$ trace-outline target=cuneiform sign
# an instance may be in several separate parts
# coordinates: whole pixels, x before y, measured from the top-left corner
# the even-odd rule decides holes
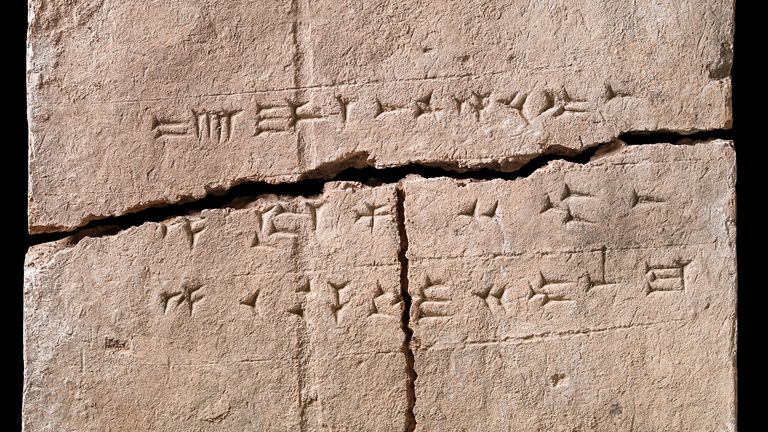
[[[321,176],[347,166],[394,166],[416,162],[461,168],[490,166],[509,171],[543,152],[575,152],[628,131],[660,130],[689,131],[729,127],[733,20],[732,0],[612,1],[486,2],[480,7],[465,2],[294,0],[204,2],[56,0],[31,0],[28,61],[30,145],[29,231],[66,231],[95,219],[198,196],[245,181],[288,182],[307,176]]]
[[[147,223],[113,235],[84,238],[74,245],[64,243],[40,245],[30,251],[26,265],[24,431],[321,431],[403,431],[407,406],[407,377],[403,343],[398,231],[395,219],[395,187],[368,188],[354,183],[331,183],[320,197],[285,199],[269,195],[232,208],[211,210],[158,223]]]
[[[417,377],[415,382],[417,431],[588,431],[735,430],[735,304],[736,300],[734,210],[735,156],[730,142],[715,141],[687,146],[651,145],[628,147],[582,165],[557,161],[523,179],[508,181],[405,180],[404,187],[409,266],[408,287],[412,300],[410,322]]]

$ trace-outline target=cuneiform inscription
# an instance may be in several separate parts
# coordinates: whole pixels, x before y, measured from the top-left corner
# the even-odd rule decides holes
[[[173,137],[174,136],[180,136],[178,137],[188,136],[190,132],[190,125],[188,120],[181,120],[167,119],[156,116],[153,115],[150,126],[154,138],[159,138],[165,136]]]
[[[239,300],[239,304],[247,307],[251,309],[251,312],[255,315],[257,312],[257,304],[260,294],[260,290],[257,289],[245,296]]]
[[[646,281],[645,290],[646,296],[655,292],[685,292],[685,268],[691,261],[680,259],[675,259],[671,264],[657,265],[653,265],[646,261],[645,264],[645,273]]]
[[[617,285],[617,283],[606,280],[606,261],[607,249],[604,245],[600,250],[600,274],[596,277],[591,276],[589,272],[585,272],[584,277],[586,284],[586,292],[589,292],[594,289],[608,288]]]
[[[366,209],[361,211],[355,210],[356,215],[355,219],[356,223],[361,223],[370,228],[370,232],[373,234],[377,218],[385,217],[390,215],[386,204],[382,204],[364,203]]]
[[[233,133],[234,119],[241,111],[237,110],[234,111],[220,111],[216,112],[204,111],[199,112],[193,111],[194,119],[194,132],[199,141],[206,140],[216,143],[221,143],[229,141]]]
[[[513,117],[522,126],[531,126],[537,119],[594,113],[599,102],[603,103],[615,97],[624,97],[628,94],[618,94],[609,87],[608,93],[594,101],[576,98],[566,88],[535,89],[530,91],[496,89],[492,90],[471,89],[439,92],[434,89],[420,90],[409,95],[395,98],[387,94],[364,98],[347,94],[336,93],[328,96],[318,96],[307,98],[291,98],[254,101],[247,111],[242,105],[237,109],[219,110],[202,108],[190,110],[188,119],[160,114],[151,115],[150,130],[154,138],[194,137],[201,141],[216,143],[226,143],[234,136],[236,123],[245,121],[251,127],[250,136],[261,137],[277,133],[296,133],[301,125],[316,122],[333,122],[342,128],[349,122],[354,110],[357,121],[395,119],[404,116],[414,119],[438,116],[447,120],[471,119],[478,123],[489,121],[507,121]],[[246,111],[250,113],[248,118],[243,118]]]
[[[384,102],[382,102],[379,98],[375,98],[375,104],[374,119],[382,115],[390,113],[396,113],[399,111],[407,111],[406,105],[395,104]]]
[[[319,107],[312,105],[309,101],[287,99],[283,102],[273,103],[262,103],[256,102],[252,136],[258,136],[271,133],[288,133],[295,132],[300,123],[325,120],[329,119],[332,115],[322,113]],[[338,105],[338,111],[334,113],[338,116],[341,123],[346,123],[350,104],[352,100],[338,94],[335,99]]]
[[[290,117],[285,111],[283,106],[278,104],[264,104],[256,103],[253,135],[258,136],[264,133],[275,132],[284,132],[288,130],[288,124],[287,122]]]
[[[458,212],[459,216],[468,216],[475,219],[486,218],[493,218],[496,214],[498,206],[498,201],[483,203],[478,199],[474,199]]]
[[[562,302],[571,302],[574,300],[566,293],[579,283],[562,280],[546,278],[542,272],[539,272],[536,281],[528,284],[529,292],[527,296],[528,301],[537,303],[542,306],[550,305]]]
[[[432,100],[433,92],[431,91],[420,98],[416,99],[413,109],[413,114],[415,118],[417,118],[423,115],[432,114],[443,110],[444,109],[434,106]]]
[[[575,190],[567,182],[564,183],[558,196],[554,200],[549,194],[545,194],[543,198],[543,202],[539,212],[541,214],[551,212],[555,212],[561,214],[561,224],[566,225],[573,223],[590,224],[595,224],[597,221],[590,220],[578,213],[572,208],[571,201],[578,200],[586,200],[597,201],[596,197],[588,192]]]
[[[351,282],[347,280],[329,280],[321,281],[316,278],[306,278],[295,286],[291,300],[288,301],[284,311],[304,319],[311,301],[318,306],[310,310],[329,314],[335,324],[339,325],[344,323],[347,309],[360,308],[362,314],[366,317],[384,317],[388,319],[397,319],[402,312],[401,307],[401,298],[399,294],[383,290],[378,279],[367,297],[370,301],[366,310],[366,303],[362,301],[352,302],[357,295]],[[258,305],[267,294],[264,290],[258,288],[248,292],[236,299],[238,304],[253,315],[267,318],[265,310],[263,315]],[[194,303],[199,300],[199,296],[185,295],[181,291],[165,292],[160,296],[166,310],[176,306],[176,302],[184,302],[190,300]]]
[[[371,300],[368,317],[379,316],[390,318],[397,318],[398,306],[400,302],[400,296],[384,291],[379,281],[377,279],[375,286],[373,297]]]
[[[474,295],[483,300],[483,304],[493,313],[496,314],[501,307],[503,312],[506,312],[506,304],[508,300],[505,296],[507,292],[508,288],[500,285],[489,284],[483,288],[472,293]]]
[[[227,142],[231,139],[234,132],[235,124],[235,119],[241,112],[241,110],[224,110],[218,111],[196,110],[192,110],[188,119],[172,119],[153,116],[151,122],[151,130],[155,139],[163,137],[182,137],[193,136],[201,142],[219,143],[219,144]]]
[[[469,112],[474,117],[476,121],[480,121],[482,112],[488,107],[488,103],[491,93],[487,92],[471,91],[468,96],[453,96],[456,111],[460,114],[463,112]]]
[[[633,208],[642,205],[649,205],[660,204],[666,202],[661,198],[657,197],[638,193],[634,188],[630,194],[629,202],[631,208]]]
[[[289,209],[287,204],[281,203],[276,203],[257,213],[256,218],[257,227],[250,240],[250,247],[272,247],[275,240],[282,238],[294,239],[302,232],[303,227],[307,227],[312,231],[317,231],[319,210],[323,202],[307,202],[300,211],[294,211]]]
[[[334,280],[328,280],[321,282],[315,279],[308,278],[297,286],[294,291],[295,296],[293,301],[286,307],[285,311],[304,319],[309,306],[309,302],[313,299],[321,305],[323,310],[329,312],[335,324],[341,324],[343,316],[342,313],[351,304],[354,293],[353,285],[347,280],[340,281]],[[250,301],[252,297],[247,297],[242,300]],[[255,298],[253,300],[255,304]]]
[[[307,279],[301,284],[296,287],[295,292],[300,296],[300,300],[286,308],[286,312],[297,316],[304,319],[304,315],[307,305],[307,295],[312,292],[312,284],[311,280]]]
[[[194,248],[198,241],[199,235],[204,231],[206,227],[204,218],[196,220],[191,220],[185,217],[182,217],[180,223],[181,228],[187,240],[190,249]]]
[[[129,342],[126,340],[113,337],[105,337],[104,346],[105,350],[118,351],[123,351],[129,349]]]
[[[342,95],[333,96],[339,107],[339,116],[342,123],[346,124],[348,119],[350,107],[355,103],[357,99],[352,98],[348,98]]]
[[[351,288],[348,281],[338,283],[330,282],[329,280],[328,284],[331,289],[332,296],[331,297],[330,307],[332,314],[335,323],[339,324],[339,312],[351,301]]]
[[[199,292],[203,286],[201,283],[194,281],[184,281],[180,290],[168,291],[161,292],[160,299],[164,314],[173,308],[183,307],[188,311],[188,315],[192,315],[196,303],[202,300],[205,296]]]
[[[452,315],[451,308],[452,302],[450,294],[451,292],[451,287],[440,282],[427,277],[425,281],[419,288],[418,297],[414,300],[413,305],[416,311],[415,322],[424,319],[441,319],[450,317]]]
[[[526,124],[530,121],[523,115],[523,107],[527,99],[527,94],[520,92],[516,91],[511,93],[511,95],[497,99],[496,102],[510,110],[514,112],[524,120]]]

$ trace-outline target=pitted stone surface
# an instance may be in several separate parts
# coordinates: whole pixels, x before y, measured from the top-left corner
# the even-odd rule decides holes
[[[654,145],[627,147],[583,165],[557,161],[526,178],[513,181],[458,181],[450,179],[406,179],[404,183],[406,229],[409,241],[409,290],[413,300],[410,319],[417,377],[415,382],[417,431],[503,430],[508,431],[580,431],[735,430],[735,325],[736,321],[735,214],[735,156],[730,142],[718,141],[686,146]]]
[[[285,182],[332,173],[346,166],[395,166],[414,162],[455,168],[484,167],[511,170],[543,152],[576,152],[629,131],[668,130],[685,132],[731,126],[729,71],[732,57],[733,1],[716,0],[612,2],[594,0],[535,2],[398,1],[276,0],[263,1],[31,0],[28,67],[30,133],[29,230],[35,232],[71,230],[91,220],[200,196],[246,181]]]
[[[736,274],[735,257],[735,157],[731,141],[624,146],[625,132],[688,133],[730,128],[734,0],[536,1],[212,0],[29,0],[27,75],[29,130],[29,233],[68,232],[72,237],[32,247],[27,254],[24,293],[25,344],[24,431],[233,431],[576,432],[735,431]],[[556,161],[514,180],[403,175],[491,168],[502,177],[543,155],[584,155],[593,146],[601,146],[589,163]],[[199,200],[250,181],[267,191],[286,190],[290,196],[263,195],[192,213],[166,204]],[[90,222],[163,206],[167,221],[149,223],[142,213],[115,220],[124,229],[79,229]],[[296,182],[310,177],[327,179],[323,193],[305,198]],[[386,172],[380,181],[340,170],[408,166]]]
[[[331,182],[322,196],[304,199],[269,196],[158,223],[149,223],[114,234],[35,246],[28,254],[25,293],[25,430],[234,430],[453,431],[476,430],[544,431],[735,430],[735,306],[734,155],[731,142],[713,141],[691,145],[653,145],[617,147],[582,165],[558,160],[522,179],[485,181],[407,178],[398,185],[371,187],[342,182]],[[413,334],[408,348],[402,326],[404,274],[411,299],[410,324]],[[409,347],[414,353],[415,395],[410,395]],[[407,274],[397,258],[407,246]]]
[[[37,246],[28,253],[25,292],[25,362],[24,431],[87,431],[384,431],[403,430],[407,405],[407,378],[401,326],[400,268],[397,256],[399,247],[394,186],[370,188],[351,183],[332,183],[321,196],[309,199],[266,196],[232,209],[207,210],[196,215],[138,226],[113,235]]]

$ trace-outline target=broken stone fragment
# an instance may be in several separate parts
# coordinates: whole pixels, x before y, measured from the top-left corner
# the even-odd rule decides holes
[[[37,245],[27,254],[25,294],[25,430],[39,430],[43,424],[58,430],[348,430],[352,431],[579,430],[730,430],[735,428],[735,305],[734,156],[732,143],[719,140],[687,146],[665,144],[624,147],[582,165],[558,160],[514,182],[405,178],[397,195],[394,186],[366,187],[356,183],[332,182],[321,196],[309,198],[262,197],[236,206],[142,225],[115,234]],[[403,332],[401,288],[409,289],[411,337]],[[407,268],[397,260],[407,238]]]
[[[508,171],[543,153],[574,153],[629,131],[669,130],[683,133],[731,126],[732,0],[679,0],[665,3],[592,0],[541,2],[486,2],[482,8],[456,1],[340,2],[335,0],[191,2],[74,0],[30,0],[28,59],[28,112],[31,137],[29,162],[29,232],[67,231],[93,220],[193,198],[246,181],[277,183],[327,175],[350,166],[386,167],[417,163],[460,169],[488,166]]]
[[[26,267],[24,430],[172,431],[317,431],[321,430],[384,431],[404,430],[408,379],[403,348],[398,229],[395,219],[396,197],[394,186],[370,188],[353,183],[333,183],[317,198],[262,197],[238,208],[215,209],[158,223],[148,223],[111,235],[37,246],[29,251]]]
[[[417,377],[415,383],[417,431],[621,431],[654,430],[718,431],[735,430],[735,350],[736,298],[735,237],[735,157],[731,142],[716,141],[688,146],[652,145],[629,147],[583,165],[559,161],[516,181],[459,181],[451,179],[412,179],[404,181],[406,231],[408,236],[408,287],[412,300],[410,322]]]

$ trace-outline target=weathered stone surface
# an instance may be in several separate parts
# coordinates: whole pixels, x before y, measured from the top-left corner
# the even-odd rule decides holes
[[[654,145],[630,147],[584,165],[556,162],[522,180],[473,182],[442,179],[405,181],[405,213],[409,247],[409,288],[412,298],[411,321],[417,378],[415,382],[417,431],[706,431],[735,431],[735,308],[736,296],[734,212],[735,157],[730,142],[717,141],[689,146]]]
[[[405,428],[407,405],[407,378],[401,324],[399,246],[394,186],[370,188],[350,183],[334,183],[319,197],[308,199],[264,197],[235,208],[211,210],[161,223],[148,223],[113,235],[38,246],[29,252],[26,269],[24,431],[35,431],[391,431]]]
[[[247,180],[278,182],[319,175],[349,165],[390,166],[416,162],[454,167],[492,166],[509,170],[543,152],[565,152],[608,141],[624,131],[660,129],[682,131],[727,127],[730,123],[730,73],[734,2],[721,0],[636,1],[572,0],[470,4],[464,1],[355,2],[290,0],[206,2],[143,0],[30,0],[28,80],[31,141],[30,160],[29,230],[33,232],[67,230],[93,219],[205,194]]]

